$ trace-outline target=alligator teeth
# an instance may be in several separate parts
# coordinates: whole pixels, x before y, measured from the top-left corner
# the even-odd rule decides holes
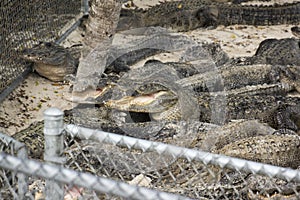
[[[135,97],[130,96],[126,96],[118,100],[111,100],[107,102],[103,103],[108,107],[126,111],[141,112],[145,112],[149,113],[156,112],[160,112],[164,111],[174,104],[177,98],[169,92],[165,91],[158,91],[160,92],[150,94],[148,95],[135,96]]]
[[[104,91],[102,90],[93,90],[89,89],[91,90],[86,90],[82,92],[77,92],[65,93],[63,98],[74,103],[78,103],[95,104],[95,99],[98,97],[102,95]]]

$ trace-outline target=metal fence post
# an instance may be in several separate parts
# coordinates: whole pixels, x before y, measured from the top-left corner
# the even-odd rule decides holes
[[[28,191],[28,178],[25,174],[21,173],[19,173],[17,174],[18,178],[18,197],[20,200],[23,199],[27,199],[26,196],[26,195]],[[21,144],[23,145],[18,148],[18,154],[17,152],[18,157],[24,159],[28,159],[27,151],[25,145]]]
[[[65,163],[65,158],[61,156],[63,156],[64,145],[63,142],[64,141],[63,134],[63,113],[60,109],[56,108],[48,108],[44,113],[44,129],[45,145],[44,160],[47,162],[57,164],[61,164],[61,165]],[[46,200],[55,200],[64,199],[64,189],[63,184],[58,183],[50,180],[46,180]]]

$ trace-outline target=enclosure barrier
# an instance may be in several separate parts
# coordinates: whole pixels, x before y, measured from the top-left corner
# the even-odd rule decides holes
[[[184,158],[190,161],[194,160],[197,161],[202,162],[206,165],[211,164],[218,166],[222,168],[226,168],[240,171],[250,173],[264,175],[271,177],[275,177],[289,181],[294,181],[300,183],[300,173],[298,170],[294,170],[256,162],[235,158],[217,154],[210,153],[198,150],[189,149],[172,145],[156,142],[149,141],[111,133],[86,128],[75,125],[67,125],[65,130],[74,136],[74,137],[78,137],[83,140],[91,140],[96,141],[100,143],[107,143],[120,146],[131,149],[138,149],[144,152],[150,152],[154,151],[160,154],[165,154],[170,155],[177,158]]]
[[[19,159],[28,159],[27,151],[25,145],[14,139],[4,134],[0,133],[0,146],[2,151],[6,151],[12,154],[16,154]],[[22,173],[18,173],[17,176],[18,194],[15,194],[15,197],[18,197],[18,199],[23,199],[23,198],[28,191],[28,178]],[[3,178],[8,178],[4,175],[6,174],[3,174]],[[17,180],[13,180],[14,182]]]
[[[134,186],[124,183],[115,181],[105,178],[98,177],[87,173],[81,173],[58,166],[39,162],[27,159],[21,159],[1,152],[0,157],[0,167],[10,170],[22,173],[29,175],[32,175],[51,180],[61,183],[80,186],[104,193],[111,194],[126,198],[134,199],[157,200],[155,199],[167,200],[172,199],[177,200],[188,200],[189,198],[179,196],[179,195],[170,194],[149,189],[141,187]],[[57,199],[53,197],[54,193],[48,195],[46,199]]]
[[[80,193],[71,195],[83,195],[82,199],[92,198],[97,199],[121,199],[201,199],[203,195],[207,198],[230,199],[243,199],[253,195],[252,199],[264,194],[267,198],[279,194],[285,194],[284,187],[295,195],[295,199],[299,199],[300,172],[296,170],[259,163],[176,146],[163,143],[144,140],[77,126],[70,124],[63,127],[63,112],[54,108],[46,110],[44,119],[45,149],[44,158],[47,163],[28,159],[23,144],[5,135],[0,137],[3,144],[17,151],[18,157],[10,155],[13,151],[2,148],[5,152],[0,153],[0,168],[10,171],[2,171],[0,178],[2,186],[0,190],[1,198],[5,199],[12,197],[16,199],[28,198],[35,199],[36,195],[32,190],[32,186],[36,181],[45,180],[46,184],[41,189],[46,199],[64,199],[75,187]],[[230,189],[227,185],[221,186],[217,183],[210,185],[204,179],[204,172],[216,172],[211,170],[210,165],[219,167],[229,183],[234,186],[236,178],[232,178],[228,169],[237,172],[244,184],[238,185],[232,189],[233,194],[226,192]],[[253,174],[258,181],[256,184],[264,191],[254,191],[244,177],[245,173]],[[141,175],[152,180],[144,185],[143,179],[133,183],[131,182]],[[16,178],[17,182],[13,181],[8,175],[18,173]],[[267,187],[273,185],[276,190],[269,193]],[[63,145],[62,140],[72,145],[65,145],[63,153],[62,149]],[[241,194],[246,188],[248,192],[246,197]],[[264,174],[263,181],[257,178]],[[103,155],[101,148],[108,153]],[[129,170],[129,176],[123,171]],[[122,148],[122,155],[117,149]],[[180,182],[187,179],[187,184]],[[283,187],[276,184],[283,182]],[[177,174],[178,170],[182,173]],[[191,171],[193,175],[189,176]]]

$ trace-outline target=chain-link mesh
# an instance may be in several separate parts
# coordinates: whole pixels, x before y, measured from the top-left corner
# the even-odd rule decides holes
[[[0,156],[0,166],[5,169],[16,170],[25,174],[28,174],[52,180],[62,183],[69,184],[69,186],[64,187],[67,193],[65,197],[69,195],[71,199],[75,199],[80,196],[85,199],[93,197],[94,199],[106,197],[100,194],[101,193],[109,194],[131,199],[189,199],[178,195],[170,194],[149,189],[135,186],[125,183],[105,178],[101,178],[87,173],[81,173],[61,167],[30,160],[21,159],[2,153]],[[41,187],[43,192],[44,190],[42,181],[38,181],[33,185],[37,185]],[[83,187],[88,188],[99,193],[87,191],[88,190],[83,191]],[[40,197],[43,195],[39,196],[35,195],[35,199]],[[81,193],[85,194],[82,196]]]
[[[80,14],[81,6],[81,0],[68,0],[64,1],[56,0],[41,0],[43,1],[35,0],[4,0],[0,2],[0,27],[1,25],[0,34],[0,44],[1,48],[0,61],[0,93],[27,69],[28,71],[28,65],[25,64],[23,60],[18,57],[18,52],[26,48],[32,47],[32,46],[40,41],[55,41],[62,35],[67,28],[66,26],[74,19]]]
[[[66,159],[65,168],[45,164],[17,158],[2,154],[0,158],[0,167],[20,172],[30,175],[27,196],[33,199],[45,194],[45,179],[51,179],[61,184],[64,191],[65,198],[102,199],[190,199],[299,199],[300,191],[300,171],[253,162],[171,145],[119,135],[72,125],[67,125],[65,135],[65,155]],[[2,187],[1,192],[7,195],[17,194],[19,188],[17,184],[13,184],[5,175],[2,181],[5,187]],[[37,126],[41,128],[35,131],[42,133],[42,126]],[[1,175],[10,173],[9,171],[3,171]]]
[[[88,171],[94,174],[111,178],[115,180],[121,180],[129,183],[182,195],[194,199],[253,199],[276,198],[283,198],[292,197],[296,199],[299,198],[300,180],[300,175],[299,171],[234,158],[170,145],[113,134],[70,125],[66,129],[74,135],[84,140],[77,143],[74,139],[72,145],[66,149],[66,153],[70,158],[67,163],[68,166],[78,170]]]
[[[2,188],[0,192],[0,196],[4,199],[11,199],[11,197],[17,198],[25,195],[27,191],[27,186],[28,182],[26,177],[22,174],[16,174],[15,172],[2,169],[1,168],[0,175],[0,188]],[[26,159],[27,157],[27,152],[24,144],[15,140],[12,138],[4,134],[0,133],[0,150],[9,154],[17,156],[20,158]]]

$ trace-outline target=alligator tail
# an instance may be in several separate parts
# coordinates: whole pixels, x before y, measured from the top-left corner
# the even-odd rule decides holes
[[[251,6],[230,5],[226,5],[219,7],[218,24],[227,25],[239,24],[256,25],[268,25],[291,24],[298,24],[300,19],[300,2],[296,2],[292,3],[286,3],[281,5],[277,4],[265,6],[257,6],[249,5]]]

